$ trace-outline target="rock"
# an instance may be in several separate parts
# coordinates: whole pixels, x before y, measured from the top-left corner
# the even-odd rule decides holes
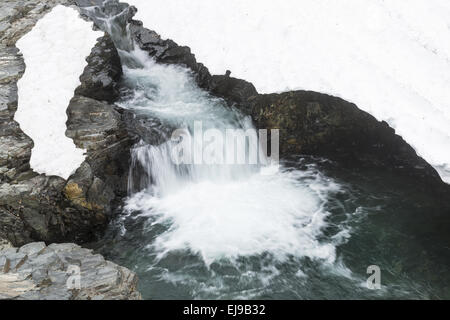
[[[17,87],[16,82],[23,74],[25,67],[24,63],[16,48],[7,47],[0,43],[0,78],[0,174],[0,183],[13,181],[16,177],[30,170],[29,163],[33,143],[31,139],[22,132],[17,122],[12,119],[17,108]]]
[[[122,74],[122,67],[119,55],[112,41],[109,36],[105,35],[104,37],[100,38],[87,60],[88,64],[80,78],[81,84],[75,91],[76,95],[84,96],[95,100],[113,102],[118,98],[119,94],[117,87],[117,84]]]
[[[357,108],[357,106],[342,99],[319,93],[306,91],[296,91],[279,94],[270,94],[253,96],[240,108],[247,114],[251,115],[258,128],[272,129],[276,128],[280,129],[280,156],[284,157],[297,154],[303,154],[324,157],[338,162],[342,165],[353,168],[377,168],[416,178],[428,184],[443,186],[441,179],[433,167],[417,155],[414,149],[399,136],[395,132],[386,122],[379,122],[371,115]]]
[[[104,102],[81,96],[74,96],[68,108],[67,136],[72,138],[78,147],[87,149],[86,160],[75,173],[69,179],[64,190],[65,196],[75,204],[96,212],[102,216],[108,216],[111,211],[111,203],[117,198],[125,196],[127,191],[128,171],[130,160],[130,149],[134,142],[130,136],[124,124],[123,115],[118,108]]]
[[[94,213],[98,221],[102,221],[106,225],[109,220],[112,203],[127,194],[128,171],[130,160],[130,148],[135,142],[136,137],[127,128],[125,119],[124,110],[111,103],[118,97],[118,82],[122,73],[121,61],[112,41],[108,36],[103,36],[98,42],[87,59],[88,64],[80,78],[82,84],[75,90],[76,94],[70,103],[67,110],[68,118],[66,135],[74,140],[76,146],[87,150],[85,161],[75,173],[69,179],[64,189],[64,193],[69,201],[73,203],[76,208],[87,209]]]
[[[42,243],[31,243],[20,248],[0,249],[0,299],[29,300],[140,300],[141,296],[137,289],[137,276],[129,270],[106,260],[100,255],[95,254],[90,250],[82,248],[74,244],[53,244],[48,246]]]
[[[14,45],[19,38],[33,27],[37,20],[57,4],[72,5],[74,1],[52,0],[43,2],[36,1],[9,0],[1,3],[0,24],[0,203],[0,236],[19,246],[34,240],[50,242],[73,241],[80,242],[91,241],[96,233],[104,229],[109,222],[111,203],[126,194],[127,178],[130,148],[133,143],[128,137],[128,133],[123,124],[123,111],[111,104],[118,97],[117,84],[122,73],[120,58],[109,36],[100,37],[87,60],[88,64],[80,78],[81,84],[76,90],[76,95],[68,107],[68,123],[67,136],[71,137],[76,145],[87,150],[86,162],[66,181],[62,178],[39,175],[31,170],[29,163],[33,141],[22,132],[18,124],[13,120],[17,105],[17,83],[25,69],[25,64],[18,50]]]
[[[89,152],[94,152],[108,147],[126,137],[126,131],[121,125],[121,114],[115,110],[113,106],[90,98],[79,96],[75,96],[71,101],[67,110],[68,118],[66,135],[74,140],[77,147],[85,149]]]
[[[141,49],[148,52],[150,56],[160,63],[171,64],[177,64],[182,65],[190,69],[194,72],[196,82],[200,87],[208,90],[211,87],[212,77],[207,68],[201,63],[197,63],[194,54],[192,54],[189,47],[179,46],[172,40],[164,40],[154,31],[144,28],[141,21],[132,20],[130,23],[130,31],[135,41]]]
[[[216,75],[212,76],[212,80],[210,83],[209,91],[214,95],[223,98],[230,104],[241,104],[247,101],[251,97],[258,95],[256,88],[250,83],[244,80],[230,77],[228,73],[225,75]]]

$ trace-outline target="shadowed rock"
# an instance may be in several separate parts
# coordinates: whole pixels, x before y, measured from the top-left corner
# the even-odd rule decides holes
[[[75,91],[76,95],[84,96],[101,101],[113,102],[120,96],[117,88],[117,84],[122,74],[122,68],[119,56],[109,36],[105,36],[100,39],[92,50],[91,54],[87,59],[88,64],[80,78],[81,84]]]

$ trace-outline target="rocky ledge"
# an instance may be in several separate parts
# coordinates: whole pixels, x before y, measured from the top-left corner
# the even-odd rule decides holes
[[[33,142],[22,130],[14,118],[18,103],[17,84],[25,69],[25,61],[14,43],[34,26],[37,21],[58,4],[75,7],[74,1],[67,0],[30,1],[7,0],[0,3],[0,220],[0,299],[139,299],[140,295],[136,290],[137,277],[127,269],[116,265],[93,253],[74,244],[54,244],[47,246],[42,242],[31,243],[35,241],[43,241],[47,243],[72,241],[82,243],[91,240],[97,232],[103,230],[109,221],[112,202],[126,195],[129,150],[136,137],[129,135],[124,125],[123,117],[131,117],[112,103],[118,96],[117,83],[122,73],[120,59],[116,49],[108,36],[100,37],[87,60],[87,65],[80,78],[81,84],[76,90],[67,110],[68,118],[66,135],[74,140],[76,145],[87,150],[86,160],[74,174],[67,180],[54,176],[47,176],[34,172],[29,164]],[[66,286],[73,272],[79,271],[80,286]]]
[[[0,299],[29,300],[43,299],[48,300],[140,300],[141,296],[137,290],[137,277],[134,273],[127,269],[105,260],[101,255],[93,254],[91,250],[85,249],[73,244],[54,244],[47,246],[41,242],[27,244],[19,248],[0,246]]]
[[[15,298],[65,298],[69,299],[98,298],[135,298],[135,276],[127,270],[106,261],[101,257],[72,244],[46,246],[42,243],[34,243],[19,249],[4,249],[3,238],[17,247],[34,241],[83,243],[92,239],[97,232],[103,230],[110,219],[114,203],[126,195],[131,146],[141,138],[147,142],[158,141],[158,137],[148,130],[145,121],[113,104],[119,96],[118,85],[122,72],[119,54],[108,34],[100,38],[87,59],[88,64],[80,78],[81,84],[76,90],[67,110],[68,117],[66,134],[79,147],[87,150],[86,160],[68,180],[53,176],[39,175],[31,169],[29,163],[33,141],[23,133],[14,117],[17,106],[17,82],[25,70],[25,63],[15,44],[18,39],[32,28],[38,19],[58,4],[83,6],[101,4],[103,0],[54,0],[42,1],[4,0],[0,5],[0,251],[0,297]],[[183,65],[191,70],[198,85],[251,117],[258,128],[280,129],[280,156],[307,155],[326,157],[354,170],[371,169],[386,171],[409,178],[408,183],[415,183],[432,192],[437,201],[450,198],[449,186],[443,183],[435,170],[424,160],[386,123],[378,121],[355,105],[338,98],[314,92],[301,91],[261,95],[250,82],[225,75],[211,75],[206,67],[198,62],[187,46],[180,46],[171,40],[164,40],[154,31],[144,28],[141,22],[131,19],[138,9],[130,7],[126,17],[134,43],[160,63]],[[63,289],[68,277],[66,273],[69,265],[79,266],[86,285],[74,291]],[[118,8],[122,10],[128,5],[120,4]],[[115,10],[114,3],[107,10]],[[32,266],[38,271],[29,271]]]

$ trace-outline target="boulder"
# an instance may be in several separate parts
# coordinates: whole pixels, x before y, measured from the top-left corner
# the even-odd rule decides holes
[[[47,177],[42,174],[15,184],[4,183],[0,185],[0,238],[4,238],[16,245],[22,245],[37,239],[48,242],[61,242],[71,239],[78,242],[82,242],[92,240],[96,232],[101,231],[107,222],[106,216],[97,210],[95,200],[90,200],[91,202],[83,203],[81,197],[77,197],[76,190],[69,193],[72,198],[68,197],[64,192],[67,183],[64,179],[57,177]]]
[[[74,244],[54,244],[47,246],[42,242],[34,242],[18,248],[0,248],[0,299],[21,300],[140,300],[141,296],[137,289],[137,276],[129,270],[104,259],[101,255],[95,254],[91,250],[82,248]]]
[[[436,170],[423,159],[417,155],[414,149],[406,142],[385,122],[380,122],[369,114],[361,110],[355,105],[339,98],[315,92],[305,91],[296,91],[279,94],[269,94],[253,96],[241,108],[246,114],[251,115],[257,127],[267,129],[280,129],[280,156],[285,157],[302,154],[323,157],[339,162],[344,166],[354,168],[377,168],[398,173],[416,178],[423,182],[441,185],[441,180]]]
[[[67,199],[72,202],[75,208],[89,210],[99,217],[103,217],[105,224],[109,221],[112,203],[127,194],[128,173],[130,162],[130,148],[136,142],[137,136],[130,132],[126,124],[127,111],[111,103],[118,98],[118,82],[122,73],[121,61],[117,51],[110,37],[106,35],[98,40],[98,42],[87,59],[88,64],[80,78],[81,84],[76,90],[67,110],[68,118],[66,135],[73,139],[76,146],[86,150],[86,159],[80,167],[68,180],[64,188],[63,192]]]
[[[75,91],[75,94],[100,101],[105,101],[111,103],[115,101],[119,96],[118,87],[117,89],[118,83],[122,74],[122,67],[119,55],[112,41],[109,36],[106,35],[100,39],[92,50],[91,54],[87,59],[88,64],[80,78],[81,84]]]

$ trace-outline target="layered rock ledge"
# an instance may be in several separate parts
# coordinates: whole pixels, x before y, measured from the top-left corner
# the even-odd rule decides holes
[[[137,290],[137,276],[129,270],[104,259],[101,255],[93,254],[91,250],[85,249],[73,244],[54,244],[47,246],[41,242],[28,244],[19,248],[0,248],[0,299],[25,300],[137,300],[142,298]]]

